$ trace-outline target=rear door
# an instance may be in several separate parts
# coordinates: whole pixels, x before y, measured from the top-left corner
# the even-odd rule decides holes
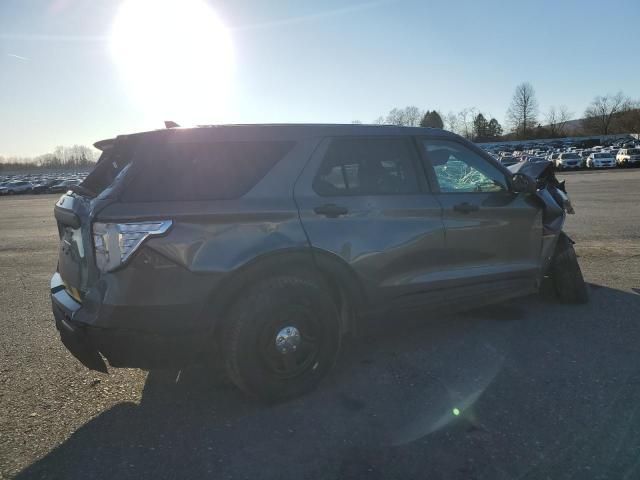
[[[453,288],[463,288],[458,293],[464,297],[478,295],[512,293],[533,288],[541,266],[542,226],[542,210],[527,194],[517,194],[510,191],[506,172],[474,148],[454,139],[422,138],[420,142],[427,172],[437,199],[443,208],[443,219],[445,227],[446,248],[442,259]]]
[[[444,231],[440,204],[429,191],[414,140],[407,136],[371,136],[367,137],[335,137],[323,139],[295,186],[294,193],[304,228],[317,255],[327,255],[350,267],[357,275],[372,299],[384,302],[389,299],[423,291],[442,266],[442,255],[444,248]]]

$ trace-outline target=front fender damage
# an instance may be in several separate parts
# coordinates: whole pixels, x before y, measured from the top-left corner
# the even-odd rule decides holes
[[[535,197],[540,201],[543,208],[543,221],[544,235],[558,235],[562,230],[566,214],[574,214],[575,212],[566,191],[565,181],[560,182],[555,175],[553,169],[553,163],[546,161],[540,162],[522,162],[508,167],[513,174],[518,173],[526,175],[536,181],[537,187],[537,191]]]

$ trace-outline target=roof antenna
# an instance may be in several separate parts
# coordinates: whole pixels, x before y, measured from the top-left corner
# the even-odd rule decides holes
[[[180,127],[180,125],[173,121],[164,121],[165,128],[167,128],[167,129]]]

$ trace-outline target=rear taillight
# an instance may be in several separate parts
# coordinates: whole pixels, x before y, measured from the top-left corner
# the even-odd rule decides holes
[[[168,231],[172,224],[171,220],[158,221],[127,223],[103,223],[97,222],[93,224],[93,240],[97,266],[103,272],[109,272],[123,265],[148,237],[156,236],[164,234]]]

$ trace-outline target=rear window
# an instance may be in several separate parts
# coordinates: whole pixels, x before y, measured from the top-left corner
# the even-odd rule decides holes
[[[640,154],[640,149],[634,148],[630,149],[628,149],[627,152],[630,155],[635,155]]]
[[[132,181],[128,185],[122,196],[122,201],[135,202],[218,200],[238,198],[246,193],[262,179],[271,168],[292,149],[294,142],[262,141],[248,142],[181,143],[168,144],[160,158],[154,158],[134,169]]]
[[[580,157],[576,154],[563,154],[562,157],[564,159],[579,159]]]

